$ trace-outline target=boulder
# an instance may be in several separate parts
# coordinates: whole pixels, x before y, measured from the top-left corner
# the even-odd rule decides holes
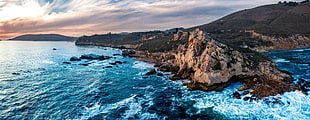
[[[150,71],[145,74],[147,75],[152,75],[157,73],[155,69],[151,69]]]
[[[164,76],[164,74],[160,73],[158,73],[157,76]]]
[[[241,99],[241,94],[238,92],[234,92],[232,96],[235,98],[240,99]]]
[[[74,56],[70,58],[70,61],[80,61],[81,59],[77,57]]]
[[[82,59],[100,59],[101,57],[101,56],[94,54],[85,54],[80,57]]]

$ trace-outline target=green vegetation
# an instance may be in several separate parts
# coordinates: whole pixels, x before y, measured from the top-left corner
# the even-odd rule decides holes
[[[142,42],[144,44],[137,49],[140,50],[148,50],[150,52],[163,52],[177,49],[177,47],[181,44],[185,44],[187,42],[187,38],[186,40],[172,40],[173,38],[173,34],[170,34],[170,35],[163,37],[155,39],[149,40]]]

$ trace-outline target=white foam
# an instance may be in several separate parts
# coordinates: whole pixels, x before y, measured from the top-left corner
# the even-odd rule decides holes
[[[277,63],[282,62],[289,62],[291,61],[281,58],[276,59],[272,60]]]
[[[55,62],[47,60],[43,60],[40,62],[50,64],[55,64]]]
[[[135,64],[132,66],[133,68],[144,69],[149,69],[154,68],[153,65],[153,64],[148,63],[141,61],[137,61],[133,63]]]
[[[284,103],[284,105],[274,104],[269,105],[263,102],[263,100],[256,102],[250,102],[239,99],[232,98],[227,90],[224,94],[216,93],[214,95],[210,94],[205,95],[201,98],[196,98],[192,99],[197,103],[193,105],[199,110],[197,114],[206,108],[210,108],[227,116],[228,117],[236,119],[264,119],[277,120],[288,119],[286,120],[295,119],[310,119],[310,97],[305,95],[299,91],[292,92],[288,92],[281,96],[279,100]]]
[[[115,109],[119,109],[124,107],[128,108],[122,116],[122,118],[126,119],[130,119],[135,117],[136,115],[141,119],[149,119],[158,118],[158,115],[154,113],[152,114],[145,111],[143,111],[143,109],[142,105],[146,105],[150,106],[153,105],[152,99],[150,96],[146,96],[145,99],[143,99],[136,96],[138,95],[134,95],[121,101],[115,103],[109,104],[102,106],[97,103],[91,107],[85,109],[82,114],[81,120],[86,120],[97,115],[102,114],[107,114],[113,110]]]

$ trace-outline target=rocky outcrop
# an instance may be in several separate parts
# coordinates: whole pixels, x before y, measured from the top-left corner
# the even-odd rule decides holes
[[[270,46],[259,46],[256,48],[254,49],[259,50],[267,50],[284,49],[292,49],[305,48],[310,47],[310,37],[308,36],[303,35],[299,34],[295,34],[287,36],[277,36],[265,35],[258,33],[253,30],[246,30],[245,32],[250,34],[252,38],[258,38],[262,40],[267,42],[271,42],[273,44]]]
[[[159,66],[159,70],[166,71],[170,71],[176,74],[170,79],[174,80],[181,79],[189,79],[192,81],[186,84],[190,90],[194,90],[213,91],[213,90],[220,91],[231,84],[229,83],[236,80],[241,81],[246,83],[246,85],[238,89],[241,91],[252,89],[252,96],[260,99],[264,97],[278,94],[282,94],[285,92],[300,89],[297,87],[283,81],[292,81],[292,77],[288,74],[278,69],[275,63],[271,62],[268,58],[252,50],[244,48],[240,48],[240,50],[236,50],[214,40],[205,39],[208,38],[202,31],[197,30],[189,33],[188,43],[179,46],[177,50],[167,53],[149,53],[144,55],[160,63],[155,64]]]

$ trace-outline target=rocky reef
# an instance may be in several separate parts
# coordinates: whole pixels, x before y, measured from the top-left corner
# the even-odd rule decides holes
[[[271,61],[264,55],[247,48],[233,48],[217,41],[213,40],[202,31],[198,29],[192,32],[184,32],[180,31],[174,35],[173,41],[188,39],[186,43],[181,45],[175,50],[167,52],[156,52],[152,53],[147,51],[141,51],[131,52],[130,56],[143,60],[154,62],[156,63],[155,65],[160,71],[171,72],[175,75],[169,78],[173,80],[185,79],[189,79],[191,83],[185,83],[189,90],[220,91],[229,86],[231,82],[239,81],[247,84],[239,88],[238,91],[245,91],[251,94],[256,99],[262,99],[263,97],[272,96],[279,94],[283,94],[285,92],[297,90],[303,90],[299,87],[291,84],[294,80],[287,72],[278,69],[276,64]],[[188,35],[188,37],[184,37],[184,35]],[[124,53],[128,54],[128,50]]]

